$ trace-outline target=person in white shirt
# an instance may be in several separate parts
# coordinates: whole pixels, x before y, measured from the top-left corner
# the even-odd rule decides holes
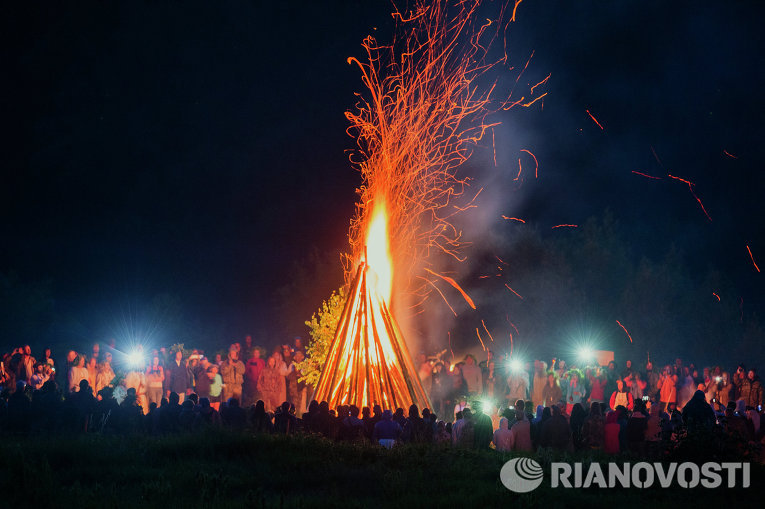
[[[85,355],[79,355],[69,372],[68,383],[69,392],[79,392],[79,384],[81,380],[89,380],[89,373],[85,365]]]
[[[482,384],[482,373],[480,367],[476,364],[475,359],[472,355],[468,354],[465,358],[465,363],[462,367],[462,374],[467,384],[468,392],[472,394],[481,394],[483,389]]]

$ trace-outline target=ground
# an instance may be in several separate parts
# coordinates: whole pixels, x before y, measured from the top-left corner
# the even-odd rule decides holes
[[[752,486],[748,490],[660,488],[643,490],[603,489],[550,489],[548,481],[531,493],[520,495],[508,491],[499,480],[500,467],[513,456],[490,451],[476,452],[433,446],[405,446],[390,451],[365,444],[340,444],[312,437],[261,436],[244,433],[211,432],[206,434],[160,437],[81,436],[77,437],[3,437],[0,446],[0,489],[3,494],[3,507],[99,507],[184,507],[293,507],[297,508],[328,507],[505,507],[520,503],[519,507],[615,507],[684,507],[703,499],[706,504],[760,498],[765,471],[761,465],[752,464]],[[534,457],[543,464],[556,458],[543,455]],[[570,462],[590,458],[565,456]]]

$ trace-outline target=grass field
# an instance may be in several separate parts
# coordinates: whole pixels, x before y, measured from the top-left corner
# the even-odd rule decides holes
[[[521,495],[510,492],[499,482],[499,470],[511,456],[490,451],[480,452],[421,445],[404,446],[388,451],[371,445],[336,443],[313,437],[288,437],[213,432],[205,434],[164,437],[126,437],[93,435],[74,437],[3,437],[0,446],[0,507],[49,507],[161,507],[165,508],[218,507],[397,507],[507,507],[520,503],[519,507],[662,507],[736,503],[749,499],[758,507],[765,477],[762,465],[752,464],[752,487],[748,489],[658,489],[551,489],[548,481],[535,491]],[[561,458],[551,455],[533,456],[542,464]],[[590,461],[590,456],[568,456],[562,459]]]

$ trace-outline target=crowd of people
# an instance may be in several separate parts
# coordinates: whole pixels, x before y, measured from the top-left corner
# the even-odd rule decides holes
[[[333,409],[325,402],[310,401],[311,391],[302,381],[297,364],[306,357],[300,337],[291,345],[280,345],[267,357],[248,335],[242,343],[233,343],[226,353],[207,358],[203,351],[163,348],[145,354],[139,349],[127,354],[95,344],[90,355],[69,351],[59,367],[47,348],[39,361],[27,345],[5,355],[0,366],[0,429],[16,434],[74,432],[167,434],[217,427],[273,433],[315,433],[334,440],[366,440],[389,448],[400,442],[440,443],[458,447],[507,451],[530,451],[547,447],[566,451],[593,450],[650,454],[690,431],[704,431],[726,437],[735,449],[756,448],[763,443],[765,432],[760,425],[763,394],[757,371],[740,364],[731,376],[718,366],[698,368],[679,359],[656,372],[650,361],[639,368],[628,360],[621,371],[613,360],[603,367],[583,362],[581,368],[556,359],[523,364],[489,352],[480,364],[472,354],[453,364],[418,355],[419,378],[431,397],[431,408],[394,408],[342,406]],[[118,354],[120,358],[116,373],[112,362]]]

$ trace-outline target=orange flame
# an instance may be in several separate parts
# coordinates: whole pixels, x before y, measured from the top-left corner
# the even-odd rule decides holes
[[[377,277],[376,286],[377,291],[380,295],[387,303],[391,302],[392,283],[393,275],[393,265],[388,242],[388,222],[385,203],[384,201],[378,201],[373,211],[369,225],[366,241],[366,249],[367,265],[373,270]]]

